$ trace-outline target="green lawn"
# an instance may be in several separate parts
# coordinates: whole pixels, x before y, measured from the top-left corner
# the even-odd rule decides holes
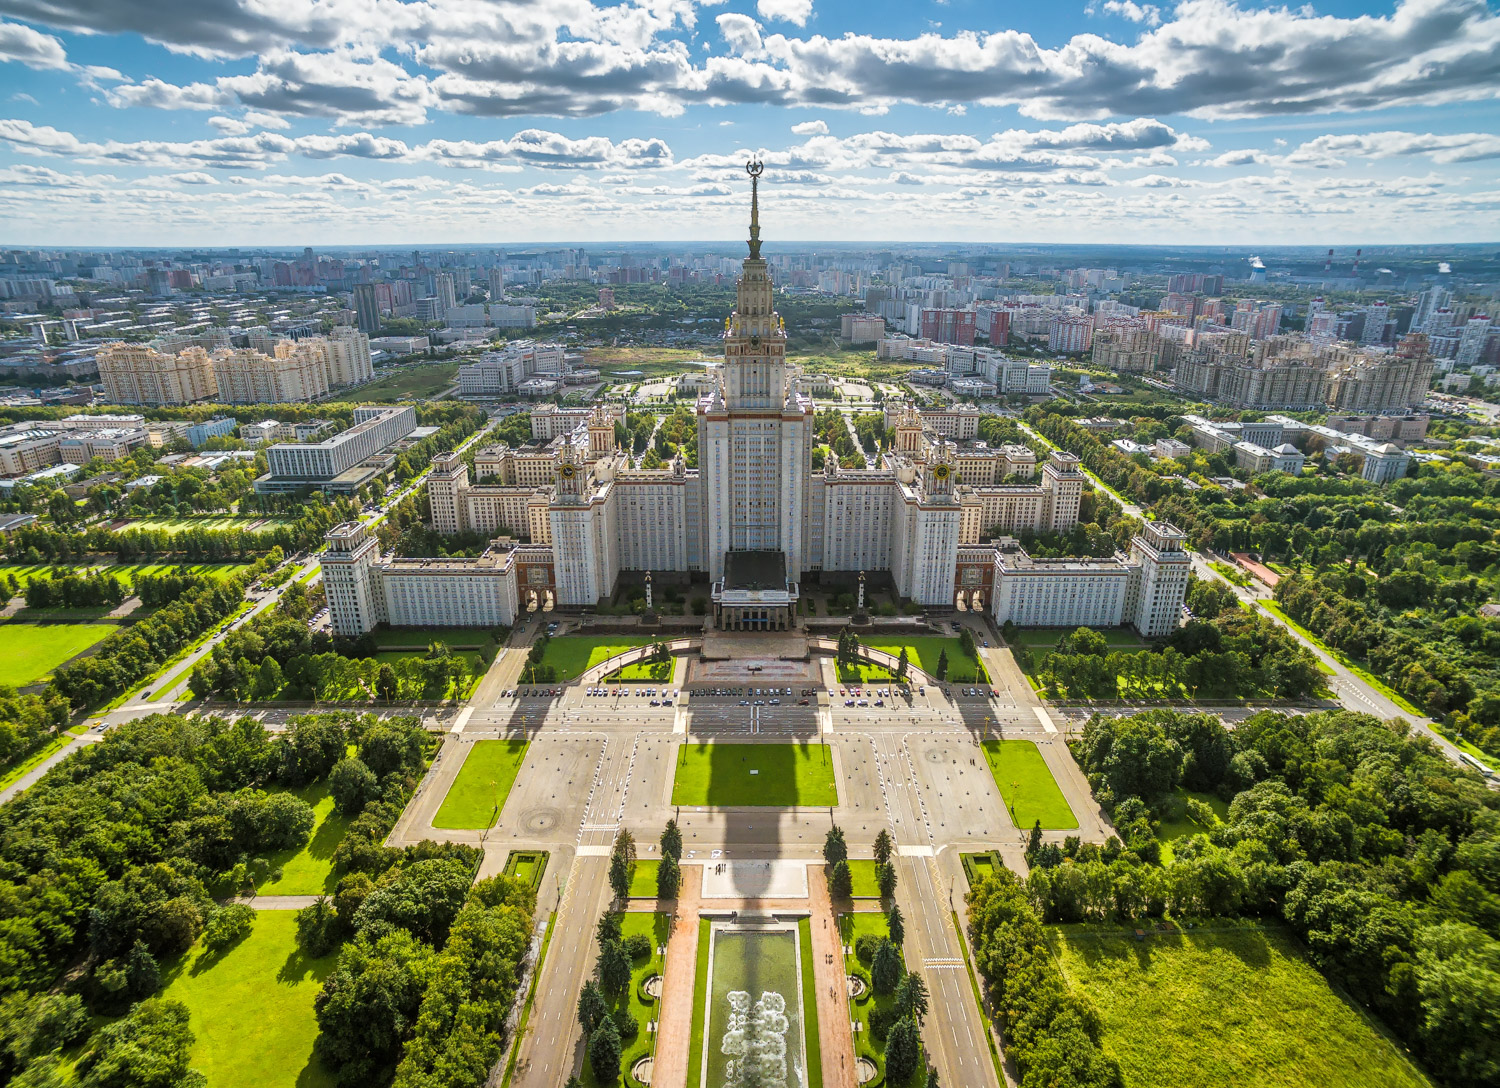
[[[815,972],[811,939],[810,918],[805,917],[798,919],[798,934],[802,990],[804,997],[804,1042],[807,1059],[807,1088],[822,1088],[821,1061],[818,1012],[815,993]]]
[[[1126,1084],[1134,1088],[1355,1088],[1426,1088],[1430,1083],[1360,1010],[1335,993],[1303,956],[1290,934],[1278,928],[1218,923],[1228,931],[1152,934],[1137,942],[1132,930],[1089,926],[1055,926],[1048,935],[1068,981],[1083,990],[1102,1015],[1104,1050],[1121,1064]]]
[[[630,898],[657,898],[659,860],[638,859],[633,870],[630,888]]]
[[[1018,829],[1029,830],[1038,819],[1044,829],[1070,829],[1078,827],[1078,822],[1035,743],[1028,740],[1004,740],[992,739],[984,742],[983,747],[991,772]]]
[[[672,804],[698,806],[832,807],[838,804],[833,764],[827,744],[753,744],[723,743],[682,744],[673,785]]]
[[[622,636],[562,636],[550,639],[547,643],[541,663],[556,669],[557,680],[563,682],[574,679],[588,669],[635,646],[648,645],[656,639]]]
[[[429,399],[441,393],[455,382],[459,363],[438,363],[433,365],[402,367],[369,383],[349,389],[330,397],[329,401],[362,402],[394,401],[406,397],[417,399]]]
[[[518,739],[480,740],[473,744],[453,784],[433,820],[433,827],[448,829],[480,829],[492,826],[498,817],[525,756],[529,742]]]
[[[1190,797],[1208,805],[1221,820],[1227,815],[1228,804],[1218,797],[1212,794],[1185,790],[1179,787],[1168,815],[1159,822],[1157,838],[1164,842],[1177,838],[1209,831],[1211,827],[1199,826],[1187,816],[1185,804],[1186,799]]]
[[[294,524],[292,519],[274,516],[248,515],[207,515],[203,516],[180,517],[154,516],[126,519],[111,524],[115,531],[149,530],[162,531],[174,534],[192,529],[198,529],[259,531]]]
[[[700,918],[695,967],[694,1001],[686,1083],[687,1088],[703,1088],[702,1072],[703,1038],[708,998],[707,981],[711,939],[711,921],[706,918]]]
[[[313,806],[316,823],[310,841],[300,849],[286,851],[268,858],[273,874],[278,867],[282,872],[281,879],[268,881],[256,890],[262,895],[313,895],[333,892],[338,878],[333,869],[333,854],[353,820],[336,812],[326,782],[319,782],[290,792]]]
[[[968,881],[971,887],[981,879],[992,876],[998,869],[1004,867],[997,852],[985,852],[983,853],[969,853],[961,854],[961,861]]]
[[[136,579],[145,575],[159,575],[169,573],[187,573],[211,577],[221,581],[226,580],[244,571],[248,564],[233,563],[178,564],[170,563],[117,564],[103,569],[103,573],[122,578],[133,585]]]
[[[604,678],[605,682],[669,683],[672,675],[673,662],[642,663],[632,664],[613,671]]]
[[[504,866],[503,875],[514,878],[533,888],[537,887],[545,871],[549,857],[548,851],[511,851]]]
[[[879,887],[877,877],[877,862],[872,859],[850,859],[848,863],[852,879],[852,895],[856,898],[879,898]]]
[[[30,623],[11,620],[0,624],[0,683],[20,687],[41,681],[56,668],[121,629],[118,625],[106,623]]]
[[[651,955],[633,961],[631,982],[627,991],[610,1005],[618,1012],[624,1009],[636,1023],[638,1030],[634,1038],[624,1044],[621,1063],[622,1075],[615,1081],[603,1082],[595,1078],[586,1059],[580,1080],[586,1088],[604,1088],[622,1084],[632,1088],[640,1083],[628,1074],[635,1063],[653,1052],[655,1036],[647,1031],[648,1022],[660,1019],[660,1002],[645,995],[640,987],[651,976],[664,974],[664,958],[657,950],[666,946],[671,924],[670,914],[642,912],[627,912],[622,915],[622,937],[627,938],[634,934],[642,934],[651,939]]]
[[[949,679],[957,683],[972,682],[982,671],[982,667],[976,658],[964,653],[957,637],[918,636],[904,639],[861,639],[861,645],[889,653],[898,658],[903,645],[907,650],[910,663],[930,675],[936,675],[939,658],[946,651],[949,664]]]
[[[259,911],[251,935],[215,959],[199,943],[169,975],[163,997],[183,1002],[190,1011],[190,1026],[195,1035],[190,1064],[205,1075],[209,1088],[333,1088],[334,1076],[313,1057],[313,1044],[318,1031],[312,1005],[323,980],[336,964],[337,953],[315,960],[304,957],[295,944],[295,911]]]
[[[35,564],[33,565],[0,565],[0,578],[13,575],[22,591],[32,579],[50,577],[55,573],[59,574],[78,573],[94,568],[90,565],[50,564]]]

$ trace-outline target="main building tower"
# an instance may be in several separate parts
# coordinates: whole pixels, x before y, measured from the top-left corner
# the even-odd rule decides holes
[[[764,165],[754,161],[746,165],[753,184],[748,258],[743,261],[735,309],[725,323],[723,376],[718,389],[698,402],[697,421],[707,563],[712,583],[725,577],[726,564],[743,567],[750,557],[727,561],[732,553],[759,553],[752,562],[763,577],[779,552],[788,585],[799,581],[804,567],[804,532],[811,465],[814,408],[810,398],[797,394],[785,356],[785,327],[774,307],[774,291],[767,263],[762,257],[758,213],[758,180]]]

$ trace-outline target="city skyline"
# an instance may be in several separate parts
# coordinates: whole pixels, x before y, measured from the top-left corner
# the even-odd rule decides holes
[[[1392,4],[1323,3],[1297,10],[1206,0],[1164,6],[1107,0],[996,14],[966,0],[918,8],[815,0],[548,5],[343,0],[327,3],[91,6],[67,0],[0,0],[0,215],[8,221],[3,244],[40,246],[365,245],[734,240],[742,222],[736,178],[748,156],[760,155],[783,244],[830,241],[1271,245],[1421,244],[1477,240],[1499,204],[1500,19],[1483,0],[1413,0]]]

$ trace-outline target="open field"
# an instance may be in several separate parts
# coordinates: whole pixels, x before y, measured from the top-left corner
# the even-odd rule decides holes
[[[525,756],[529,742],[519,739],[483,740],[474,743],[458,775],[433,820],[433,827],[449,829],[482,829],[492,825],[503,806]]]
[[[28,623],[11,620],[0,624],[0,683],[19,687],[42,681],[56,668],[121,629],[118,625],[106,623]]]
[[[1049,941],[1070,984],[1081,988],[1100,1011],[1104,1027],[1103,1048],[1120,1063],[1130,1088],[1342,1088],[1424,1088],[1430,1083],[1366,1016],[1337,993],[1305,959],[1290,934],[1278,928],[1225,923],[1214,931],[1149,935],[1138,942],[1132,930],[1103,926],[1060,926],[1049,929]]]
[[[672,801],[673,805],[711,806],[832,807],[838,803],[832,759],[828,745],[791,743],[764,744],[720,743],[682,744],[673,785]]]
[[[628,939],[632,934],[641,934],[650,938],[652,950],[650,955],[633,960],[630,985],[620,997],[609,1004],[618,1014],[623,1012],[636,1022],[637,1031],[633,1039],[622,1040],[621,1076],[617,1080],[605,1082],[596,1079],[586,1059],[580,1079],[585,1088],[611,1088],[618,1084],[633,1085],[640,1083],[629,1076],[629,1072],[636,1062],[652,1053],[655,1036],[647,1031],[647,1024],[659,1018],[660,1002],[644,993],[641,985],[650,978],[664,973],[664,958],[657,950],[666,945],[670,928],[670,916],[662,913],[628,912],[622,915],[622,938]]]
[[[214,958],[199,943],[169,975],[163,997],[183,1002],[190,1010],[190,1025],[195,1036],[191,1052],[191,1065],[203,1073],[210,1088],[333,1088],[334,1076],[313,1057],[313,1043],[318,1031],[312,1005],[323,980],[336,963],[337,953],[315,960],[304,957],[295,944],[295,911],[258,911],[253,930],[244,940]]]
[[[258,516],[211,515],[190,517],[151,517],[122,519],[111,523],[111,530],[118,532],[141,530],[163,531],[173,534],[195,529],[260,531],[294,524],[291,519],[272,516]]]
[[[308,843],[299,849],[286,851],[268,858],[273,873],[280,868],[282,878],[264,883],[256,891],[263,895],[313,895],[333,892],[338,879],[333,870],[333,854],[353,820],[336,812],[326,782],[319,782],[290,792],[313,806],[316,823]]]
[[[627,636],[562,636],[548,640],[541,664],[557,669],[557,680],[563,682],[574,679],[589,668],[633,647],[650,644],[655,639]]]
[[[342,391],[328,398],[329,402],[350,402],[395,401],[407,396],[416,399],[428,399],[440,394],[453,384],[457,376],[459,363],[438,363],[433,365],[400,367],[367,384]]]
[[[116,565],[103,568],[103,573],[121,578],[133,585],[136,579],[145,575],[160,575],[170,573],[185,573],[210,577],[224,581],[244,571],[249,564],[232,563],[177,564],[169,563],[141,563]]]
[[[1028,740],[1007,740],[989,739],[982,744],[993,777],[1017,828],[1023,830],[1030,829],[1038,819],[1044,829],[1072,829],[1078,826],[1077,818],[1069,806],[1036,744]]]
[[[15,578],[21,591],[33,578],[48,578],[55,572],[67,573],[80,572],[87,569],[93,569],[89,566],[74,566],[66,564],[57,565],[49,564],[24,564],[20,565],[0,565],[0,580],[9,575]]]
[[[599,369],[606,380],[618,383],[641,383],[703,368],[690,365],[693,361],[713,357],[700,350],[658,347],[594,347],[584,351],[585,366]],[[614,371],[641,372],[618,376]]]

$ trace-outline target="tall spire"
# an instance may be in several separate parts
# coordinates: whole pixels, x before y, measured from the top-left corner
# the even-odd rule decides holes
[[[752,180],[752,200],[749,245],[749,253],[750,259],[756,260],[760,259],[760,228],[758,218],[758,179],[764,169],[764,163],[758,160],[754,160],[746,163],[746,170]]]

